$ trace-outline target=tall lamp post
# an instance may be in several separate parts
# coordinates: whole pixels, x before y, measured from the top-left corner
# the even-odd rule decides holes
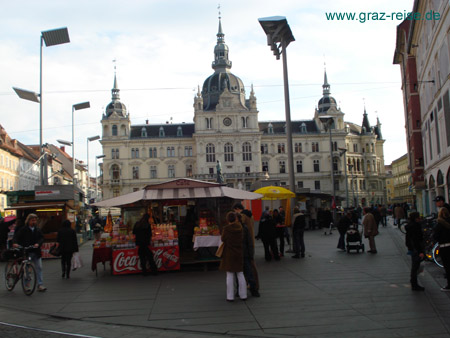
[[[88,194],[89,195],[90,184],[90,180],[89,163],[89,142],[95,141],[100,139],[100,136],[98,135],[90,137],[87,138],[87,176],[88,182],[87,186]]]
[[[325,131],[329,131],[330,154],[330,172],[332,189],[332,205],[331,203],[332,211],[333,223],[335,223],[336,217],[335,218],[336,210],[335,206],[333,209],[333,202],[336,207],[335,188],[334,174],[333,161],[333,152],[332,133],[331,131],[334,120],[332,116],[321,116],[323,117],[319,117],[320,121],[323,123]]]
[[[280,54],[282,55],[283,65],[284,94],[285,102],[286,129],[287,139],[288,161],[289,182],[290,190],[295,193],[295,183],[293,158],[292,135],[290,110],[289,87],[288,82],[287,59],[286,50],[289,43],[295,41],[295,39],[285,17],[281,16],[272,16],[274,17],[259,18],[258,20],[267,36],[267,43],[270,47],[277,60],[280,59]]]
[[[76,110],[87,109],[85,108],[90,108],[90,101],[76,104],[75,103],[72,107],[72,155],[73,161],[72,165],[73,175],[73,179],[74,189],[75,187],[75,181],[76,183],[75,176],[75,166],[74,139],[74,113]]]
[[[42,104],[43,96],[42,65],[43,45],[44,41],[47,47],[71,42],[70,41],[67,27],[62,28],[51,30],[41,32],[40,41],[40,90],[39,94],[19,88],[13,87],[14,90],[20,98],[39,103],[40,108],[39,126],[40,134],[39,141],[41,161],[40,162],[40,185],[47,185],[46,156],[44,156],[43,141],[43,111]]]
[[[348,210],[349,206],[349,198],[348,185],[347,166],[346,154],[347,150],[346,148],[338,148],[338,149],[340,152],[340,156],[344,155],[344,166],[345,180],[346,198],[346,207]]]
[[[103,158],[107,156],[105,155],[99,155],[95,157],[95,175],[96,193],[95,198],[97,202],[98,194],[98,183],[97,166],[97,160]]]

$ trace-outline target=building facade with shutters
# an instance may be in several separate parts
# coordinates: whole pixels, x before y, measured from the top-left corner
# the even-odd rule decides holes
[[[250,190],[266,179],[281,185],[288,185],[288,160],[285,121],[259,121],[256,95],[252,85],[248,97],[242,80],[231,72],[232,64],[229,58],[229,48],[225,43],[220,20],[212,66],[214,73],[206,79],[194,98],[193,111],[193,123],[163,124],[154,125],[148,123],[133,125],[125,105],[120,100],[120,92],[115,75],[112,93],[112,101],[108,104],[102,117],[102,146],[105,157],[102,166],[102,182],[103,198],[107,199],[141,189],[148,184],[186,177],[203,180],[217,181],[217,170],[221,171],[225,184],[240,189]],[[331,189],[331,174],[334,174],[336,195],[343,206],[360,204],[364,205],[384,203],[384,161],[381,125],[378,120],[376,126],[371,126],[365,108],[361,125],[344,121],[344,114],[337,105],[330,92],[326,71],[324,77],[323,92],[311,119],[291,121],[296,192],[307,197],[317,206],[329,204]],[[332,118],[331,131],[332,142],[320,119],[323,115]]]

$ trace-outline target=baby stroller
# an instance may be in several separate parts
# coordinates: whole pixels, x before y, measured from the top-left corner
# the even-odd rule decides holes
[[[346,235],[346,243],[347,253],[350,253],[351,250],[355,250],[358,254],[360,250],[364,253],[364,243],[362,243],[362,234],[358,229],[358,225],[354,224],[347,230]]]

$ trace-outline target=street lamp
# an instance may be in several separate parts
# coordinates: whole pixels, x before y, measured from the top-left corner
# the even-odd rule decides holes
[[[107,156],[105,155],[99,155],[95,157],[95,177],[96,191],[96,195],[95,196],[97,202],[98,194],[98,184],[97,167],[97,160],[103,158]]]
[[[325,131],[329,131],[330,155],[330,171],[332,190],[332,203],[331,203],[333,219],[333,224],[335,221],[335,206],[333,209],[333,202],[336,207],[335,192],[334,174],[333,161],[333,149],[331,128],[333,124],[334,120],[332,116],[323,116],[319,117],[319,118],[322,123],[323,123]]]
[[[72,107],[72,152],[73,164],[72,168],[73,172],[73,183],[75,187],[75,166],[74,139],[74,112],[77,110],[85,109],[90,107],[90,101],[76,104],[75,103]]]
[[[280,53],[283,57],[283,68],[284,90],[285,105],[286,127],[287,141],[289,182],[290,190],[295,193],[295,183],[293,158],[292,135],[290,109],[289,88],[288,81],[287,60],[286,49],[290,42],[296,41],[295,39],[285,17],[281,16],[272,16],[274,17],[259,18],[258,20],[267,36],[267,43],[270,47],[276,57],[277,60],[280,59]]]
[[[20,98],[31,101],[39,103],[40,107],[39,124],[40,136],[39,140],[41,161],[40,164],[40,185],[47,185],[46,157],[44,156],[43,143],[43,113],[42,104],[43,94],[42,67],[43,41],[47,47],[66,43],[70,43],[67,27],[51,30],[41,32],[40,41],[40,92],[39,94],[29,91],[13,87],[14,90]]]
[[[87,138],[87,176],[88,182],[87,186],[88,194],[89,195],[90,184],[90,180],[89,163],[89,142],[99,140],[100,138],[100,136],[98,135],[90,137]]]
[[[338,148],[339,152],[340,151],[339,155],[341,156],[344,155],[344,164],[345,180],[346,198],[346,207],[348,210],[349,206],[349,202],[348,185],[347,166],[346,154],[347,150],[346,148]]]

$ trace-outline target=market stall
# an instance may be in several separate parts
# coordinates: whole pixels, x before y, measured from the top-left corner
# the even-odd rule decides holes
[[[150,219],[152,224],[152,241],[150,247],[154,255],[159,271],[178,270],[181,264],[211,259],[211,254],[220,244],[220,230],[227,212],[231,210],[233,203],[237,200],[249,200],[261,198],[262,195],[227,187],[220,184],[188,179],[178,179],[163,183],[146,186],[143,190],[138,191],[122,196],[96,203],[95,206],[102,208],[121,207],[121,220],[109,234],[104,234],[94,248],[93,262],[96,256],[96,248],[111,247],[111,265],[113,274],[136,273],[140,272],[139,260],[132,233],[133,226],[142,216],[146,212],[151,215]]]

